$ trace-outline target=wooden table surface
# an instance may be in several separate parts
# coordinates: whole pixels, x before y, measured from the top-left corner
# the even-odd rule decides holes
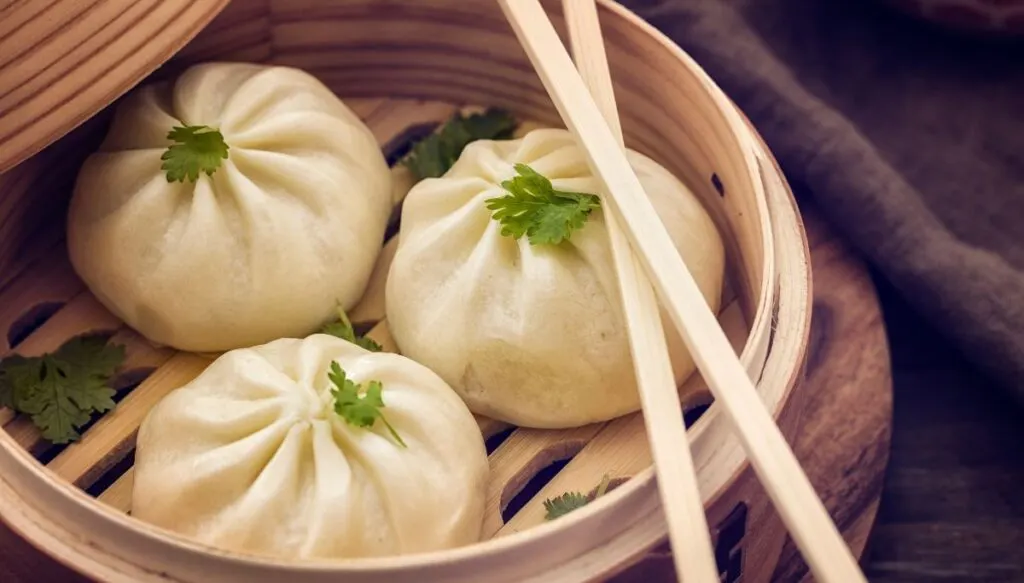
[[[880,277],[870,274],[882,309],[891,357],[893,385],[893,421],[889,462],[881,492],[881,504],[862,564],[871,583],[1024,583],[1024,408],[997,390],[993,382],[973,368]],[[800,200],[813,245],[816,237],[828,239],[829,229],[807,200]],[[790,545],[777,574],[780,581],[791,581],[804,567]],[[864,355],[858,369],[877,367],[872,351],[852,351]],[[874,317],[866,302],[848,297],[844,300],[860,306],[861,314],[866,321]],[[863,374],[850,371],[853,377],[830,381],[844,387]],[[814,255],[816,271],[826,268],[820,251]],[[816,276],[816,301],[823,297],[822,282]],[[826,441],[817,444],[819,455],[829,447]],[[832,323],[837,326],[852,325],[840,318]],[[850,413],[863,416],[865,409]],[[882,402],[877,406],[884,410],[888,403]]]
[[[881,278],[872,274],[883,312],[891,354],[894,392],[893,427],[889,465],[883,487],[880,509],[863,562],[866,573],[871,583],[1024,583],[1024,408],[997,389],[992,381],[974,369]]]
[[[862,564],[871,583],[1024,583],[1024,408],[994,387],[995,383],[974,369],[881,278],[871,274],[882,309],[891,354],[893,385],[893,425],[889,464],[883,486],[880,508]],[[815,214],[807,200],[800,201],[806,215]]]
[[[876,280],[890,337],[894,378],[894,430],[890,461],[877,525],[872,536],[866,563],[868,579],[878,583],[1024,583],[1024,408],[995,389],[993,382],[974,370],[882,281]]]

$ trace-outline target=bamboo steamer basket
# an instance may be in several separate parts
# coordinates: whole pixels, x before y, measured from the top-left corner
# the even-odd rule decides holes
[[[77,168],[103,137],[111,110],[100,98],[87,122],[0,176],[0,354],[45,354],[75,335],[103,332],[127,347],[127,360],[117,379],[118,406],[87,427],[81,440],[63,448],[47,443],[28,420],[0,411],[0,517],[34,545],[77,571],[102,581],[163,582],[268,582],[286,580],[310,582],[576,582],[608,579],[663,543],[666,533],[641,414],[568,430],[521,429],[478,417],[489,450],[491,470],[487,514],[480,543],[452,550],[387,558],[304,562],[277,561],[213,549],[134,519],[130,513],[134,440],[141,419],[162,396],[193,378],[210,362],[209,357],[155,347],[104,309],[71,271],[63,241],[63,218]],[[617,4],[602,0],[600,10],[627,145],[655,159],[688,184],[714,218],[727,245],[727,280],[719,319],[785,435],[792,440],[801,412],[799,392],[811,316],[809,252],[795,202],[773,158],[742,116],[696,63],[665,37]],[[317,76],[350,105],[373,131],[390,160],[461,108],[499,106],[528,121],[519,129],[563,125],[495,2],[457,0],[235,0],[168,62],[152,61],[152,78],[166,78],[192,63],[214,60],[265,62],[299,67]],[[695,372],[684,390],[690,437],[723,581],[767,582],[781,552],[786,532],[701,378]],[[353,320],[373,327],[369,335],[393,350],[383,313],[383,280],[396,240],[388,241],[362,303],[351,312]],[[583,508],[553,521],[544,522],[542,500],[569,490],[590,492],[605,473],[614,478],[611,491]],[[412,180],[400,166],[394,166],[396,209]],[[557,1],[545,4],[565,38]]]

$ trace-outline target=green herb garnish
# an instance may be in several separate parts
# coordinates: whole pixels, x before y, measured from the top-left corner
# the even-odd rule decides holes
[[[543,504],[546,511],[545,520],[552,520],[584,506],[593,500],[587,496],[579,492],[567,492],[555,498],[543,500]],[[597,488],[593,499],[596,499],[605,494],[610,483],[609,475],[605,474]]]
[[[90,421],[92,412],[105,412],[116,406],[112,398],[116,392],[109,386],[110,379],[125,359],[124,346],[108,345],[104,340],[93,337],[81,337],[70,340],[53,353],[28,358],[13,354],[0,362],[0,405],[29,416],[44,438],[55,444],[69,443],[80,438],[79,429]]]
[[[339,321],[326,324],[321,330],[321,333],[332,335],[357,345],[372,352],[379,352],[383,349],[379,344],[372,339],[365,336],[357,336],[351,322],[343,309],[339,305],[338,309]]]
[[[166,173],[168,182],[180,181],[185,183],[186,178],[192,182],[197,182],[200,173],[205,173],[210,177],[220,167],[222,159],[227,159],[229,147],[220,131],[206,126],[176,126],[168,134],[166,138],[174,142],[161,157],[163,163],[161,167]]]
[[[337,362],[332,362],[327,376],[336,387],[331,389],[331,393],[334,398],[334,411],[348,423],[357,427],[371,428],[379,417],[395,440],[403,447],[407,447],[403,440],[385,418],[381,409],[385,407],[382,397],[383,384],[376,380],[369,381],[365,393],[361,397],[359,393],[362,386],[347,378],[345,372]]]
[[[551,181],[525,164],[516,164],[515,169],[518,175],[500,184],[509,194],[499,198],[486,199],[486,207],[494,212],[492,218],[502,224],[501,234],[518,239],[526,234],[531,245],[549,244],[556,245],[569,238],[574,230],[582,228],[593,210],[600,207],[600,199],[594,194],[558,191],[553,188]]]
[[[552,520],[584,506],[589,502],[588,497],[579,492],[567,492],[553,499],[547,499],[542,502],[546,510],[545,519]]]
[[[501,110],[492,108],[480,113],[463,116],[461,112],[449,119],[441,129],[415,144],[402,162],[413,173],[417,180],[440,177],[446,173],[458,159],[465,147],[473,141],[485,139],[506,139],[511,137],[517,126],[516,120],[509,114]]]

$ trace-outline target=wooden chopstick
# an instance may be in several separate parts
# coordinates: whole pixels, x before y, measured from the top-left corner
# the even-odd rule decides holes
[[[621,216],[625,233],[715,398],[732,423],[752,465],[817,580],[826,583],[867,582],[856,561],[757,392],[663,226],[618,143],[538,0],[497,0],[566,125],[586,152],[591,171],[604,182],[608,194],[601,201]]]
[[[656,296],[646,275],[636,260],[615,212],[605,212],[605,220],[618,275],[621,298],[646,428],[669,532],[677,578],[688,583],[717,583],[719,579],[710,533],[683,418],[683,413],[672,369]],[[620,149],[624,146],[595,0],[562,0],[577,68],[617,139]]]

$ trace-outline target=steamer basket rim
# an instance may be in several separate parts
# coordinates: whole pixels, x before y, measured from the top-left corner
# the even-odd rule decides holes
[[[501,553],[527,540],[536,539],[568,529],[573,525],[603,512],[626,497],[653,483],[653,468],[648,468],[618,488],[605,499],[601,499],[561,520],[542,524],[517,533],[455,549],[384,558],[305,561],[283,561],[234,552],[227,552],[166,532],[108,509],[70,484],[65,483],[21,449],[6,432],[0,439],[0,444],[6,452],[36,478],[60,489],[88,512],[101,520],[132,531],[156,543],[173,546],[190,553],[216,554],[219,559],[298,572],[370,572],[385,568],[390,570],[411,569],[473,557]],[[654,38],[674,57],[682,61],[707,91],[726,97],[700,66],[665,35],[613,0],[598,0],[605,8],[614,12],[629,25]],[[757,162],[752,151],[740,136],[748,135],[749,129],[735,109],[719,108],[739,140],[748,168],[756,167]],[[41,549],[77,570],[81,567],[65,556],[50,549]],[[735,479],[748,465],[744,461],[716,492]],[[616,532],[609,540],[614,540],[641,518]],[[759,180],[753,180],[755,188],[764,197],[765,193]],[[796,365],[791,372],[789,381],[798,376],[801,366]],[[786,386],[782,401],[789,397],[792,388],[791,383]],[[4,500],[0,504],[1,509],[16,501]],[[8,488],[11,483],[0,477]],[[806,350],[801,349],[801,363]]]

